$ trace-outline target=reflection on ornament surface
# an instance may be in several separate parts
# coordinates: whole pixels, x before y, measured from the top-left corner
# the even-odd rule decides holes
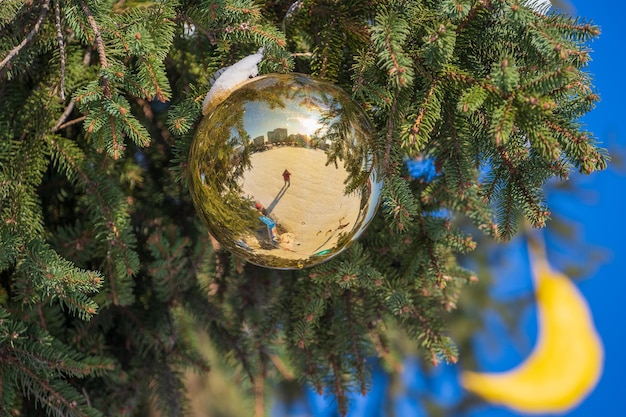
[[[222,245],[244,259],[261,266],[285,269],[295,269],[314,265],[333,257],[346,248],[360,235],[374,216],[379,201],[382,184],[372,134],[372,128],[364,112],[345,92],[331,84],[314,80],[302,74],[273,74],[255,78],[239,87],[202,119],[191,147],[189,159],[190,189],[197,211],[209,230]]]

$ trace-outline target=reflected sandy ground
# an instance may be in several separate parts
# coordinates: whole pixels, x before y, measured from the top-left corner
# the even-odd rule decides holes
[[[358,223],[360,212],[361,198],[360,193],[344,194],[344,182],[349,175],[344,167],[325,166],[326,156],[324,151],[317,149],[282,147],[266,152],[255,154],[251,156],[252,168],[243,174],[242,189],[245,196],[260,204],[265,215],[274,221],[276,229],[275,243],[283,252],[280,256],[291,259],[306,259],[310,256],[331,251],[339,244],[340,237],[351,231]],[[273,249],[268,250],[263,248],[256,236],[250,235],[244,238],[247,245],[262,254],[271,254]],[[286,184],[282,176],[283,166],[291,173],[290,184]]]

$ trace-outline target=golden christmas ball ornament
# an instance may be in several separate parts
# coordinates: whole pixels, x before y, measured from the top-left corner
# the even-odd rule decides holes
[[[247,261],[265,267],[284,269],[298,269],[318,264],[340,253],[359,237],[373,218],[379,202],[382,183],[371,123],[359,105],[341,89],[329,83],[315,80],[303,74],[273,74],[252,78],[259,58],[255,58],[240,74],[230,75],[237,83],[226,97],[205,102],[205,115],[196,132],[189,155],[190,191],[198,213],[212,235],[226,248]]]

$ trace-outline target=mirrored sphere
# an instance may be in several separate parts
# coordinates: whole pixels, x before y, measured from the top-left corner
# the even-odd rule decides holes
[[[303,74],[273,74],[255,78],[238,87],[221,103],[201,121],[192,144],[189,157],[190,191],[198,213],[209,230],[223,246],[244,259],[260,266],[283,269],[297,269],[314,265],[329,259],[348,247],[364,230],[373,217],[378,205],[382,183],[371,125],[362,109],[341,89],[331,84],[314,80]]]

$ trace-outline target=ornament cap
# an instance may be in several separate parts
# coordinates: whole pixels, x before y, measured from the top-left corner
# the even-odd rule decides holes
[[[206,115],[216,106],[226,99],[230,92],[234,90],[243,83],[253,78],[258,76],[258,65],[262,60],[265,48],[261,47],[256,53],[245,57],[231,66],[220,69],[214,75],[211,81],[212,85],[203,102],[202,109],[202,114]]]

